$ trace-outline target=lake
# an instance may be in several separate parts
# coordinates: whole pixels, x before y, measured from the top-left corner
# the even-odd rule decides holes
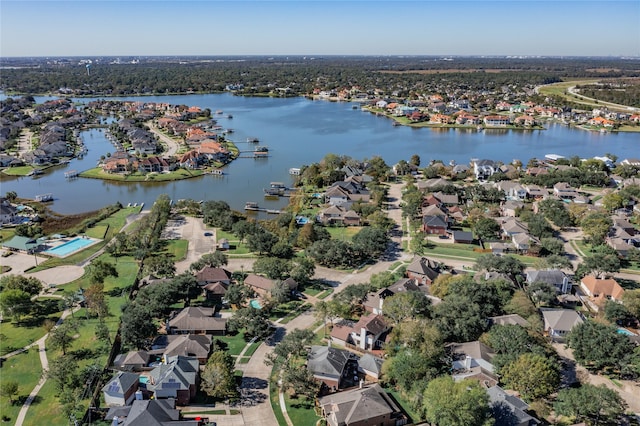
[[[164,183],[121,183],[81,178],[66,180],[63,172],[71,170],[83,171],[95,166],[101,155],[115,151],[102,130],[94,129],[81,133],[90,152],[82,159],[75,159],[68,165],[55,168],[38,177],[2,178],[2,193],[15,190],[21,197],[32,198],[37,194],[50,193],[54,195],[53,210],[65,214],[94,210],[115,202],[151,204],[160,194],[166,193],[174,200],[189,198],[197,200],[226,200],[234,209],[242,210],[246,201],[254,201],[267,208],[278,209],[286,204],[286,200],[264,200],[263,190],[271,181],[292,182],[288,172],[289,168],[320,161],[328,152],[360,159],[381,156],[390,166],[402,159],[409,160],[414,153],[420,155],[423,166],[433,159],[468,164],[471,158],[485,158],[507,162],[518,159],[526,164],[529,159],[551,153],[569,156],[593,157],[613,153],[621,159],[640,156],[640,133],[597,133],[568,128],[562,125],[552,124],[544,131],[509,131],[491,130],[479,132],[473,130],[412,128],[392,125],[391,120],[352,108],[352,104],[310,100],[303,98],[284,99],[239,97],[226,93],[216,94],[115,98],[186,105],[224,111],[219,115],[213,115],[221,126],[235,130],[228,138],[237,142],[240,149],[249,149],[246,139],[253,136],[269,148],[269,158],[256,160],[248,158],[237,159],[225,168],[225,176],[205,176],[193,179]],[[36,97],[38,103],[50,98]],[[76,99],[81,102],[88,102],[94,99]]]

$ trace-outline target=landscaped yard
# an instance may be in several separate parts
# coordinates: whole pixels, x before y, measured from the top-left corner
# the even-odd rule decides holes
[[[303,397],[299,397],[297,400],[290,397],[285,393],[284,397],[288,415],[295,426],[315,426],[320,417],[316,415],[314,402],[310,401]]]
[[[351,241],[352,237],[360,231],[363,227],[352,226],[348,227],[327,227],[325,228],[329,233],[333,239],[345,241]]]
[[[43,323],[47,318],[55,323],[60,317],[57,298],[56,299],[40,300],[33,302],[35,314],[25,316],[21,319],[18,325],[7,318],[0,322],[0,333],[2,337],[0,345],[0,356],[23,347],[34,342],[46,334],[46,330],[43,327]]]

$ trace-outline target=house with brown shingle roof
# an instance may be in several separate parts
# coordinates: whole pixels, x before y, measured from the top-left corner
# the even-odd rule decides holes
[[[214,316],[215,312],[215,308],[195,307],[187,307],[182,310],[174,317],[168,321],[166,326],[168,334],[224,334],[226,329],[226,319]]]
[[[592,275],[588,275],[583,277],[580,283],[580,288],[590,299],[594,305],[592,305],[597,312],[600,306],[601,308],[608,299],[616,302],[620,302],[624,293],[624,289],[613,279],[598,279]]]

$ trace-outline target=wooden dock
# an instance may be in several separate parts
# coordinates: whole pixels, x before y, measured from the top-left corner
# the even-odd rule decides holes
[[[256,203],[254,202],[247,202],[244,209],[247,211],[265,212],[268,214],[279,214],[283,212],[281,210],[273,209],[269,209],[261,207]]]
[[[79,176],[79,172],[75,170],[71,170],[66,172],[65,171],[64,176],[65,178],[70,179],[76,178]]]

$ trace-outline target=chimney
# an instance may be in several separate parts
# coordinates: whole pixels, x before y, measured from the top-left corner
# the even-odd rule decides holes
[[[361,326],[360,341],[360,348],[364,350],[366,349],[367,339],[367,333],[366,328],[362,327]]]
[[[119,420],[118,422],[118,417],[116,416],[114,416],[111,423],[111,426],[118,426]]]
[[[359,382],[359,389],[362,389],[363,388],[364,380],[361,379]]]
[[[467,355],[465,359],[465,363],[464,364],[466,369],[470,369],[471,367],[472,358],[471,357]]]

